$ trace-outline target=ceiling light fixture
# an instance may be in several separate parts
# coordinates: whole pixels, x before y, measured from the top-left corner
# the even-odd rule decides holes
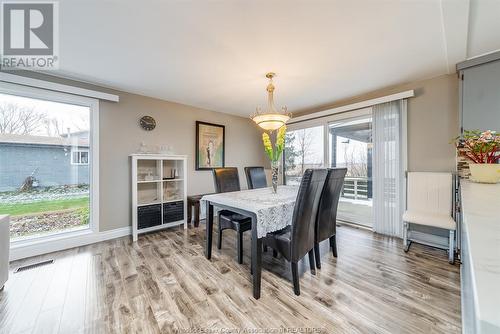
[[[273,93],[275,88],[272,80],[277,74],[270,72],[265,75],[269,79],[269,83],[266,89],[268,93],[268,110],[263,113],[259,106],[256,108],[256,112],[251,118],[255,123],[265,130],[272,131],[276,130],[283,126],[290,119],[290,115],[287,111],[287,106],[282,107],[281,112],[277,111],[274,105]]]

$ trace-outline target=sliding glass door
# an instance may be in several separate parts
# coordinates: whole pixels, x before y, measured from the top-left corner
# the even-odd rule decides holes
[[[372,156],[372,119],[371,115],[341,120],[333,122],[328,125],[329,141],[329,166],[347,168],[347,173],[339,204],[337,215],[337,219],[366,226],[373,227],[373,215],[372,211],[373,203]]]
[[[334,115],[320,119],[290,125],[287,134],[284,158],[284,182],[289,185],[298,185],[302,175],[307,168],[336,167],[347,167],[347,173],[339,204],[337,218],[339,220],[371,227],[373,226],[373,190],[372,167],[373,150],[372,139],[372,108],[358,110]]]
[[[92,134],[91,107],[63,102],[68,100],[52,92],[25,88],[1,89],[0,97],[0,214],[11,214],[10,236],[12,241],[43,237],[66,232],[91,228],[91,200],[93,148]]]
[[[307,168],[332,167],[347,167],[347,173],[342,191],[337,214],[338,220],[370,227],[377,232],[401,237],[402,231],[401,212],[405,202],[405,192],[404,173],[407,169],[406,146],[407,139],[406,126],[407,103],[404,99],[376,105],[371,107],[304,120],[305,117],[292,119],[289,125],[284,158],[284,180],[286,184],[299,184],[302,173]]]

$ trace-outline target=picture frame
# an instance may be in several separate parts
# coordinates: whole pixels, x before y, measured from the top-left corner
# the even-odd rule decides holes
[[[220,168],[225,167],[225,126],[223,125],[199,121],[196,121],[196,126],[195,169],[198,170],[211,170],[214,168]]]

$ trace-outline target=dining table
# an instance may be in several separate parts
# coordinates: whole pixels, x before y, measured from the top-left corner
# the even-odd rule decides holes
[[[206,242],[205,255],[207,259],[211,259],[212,249],[212,240],[214,216],[214,210],[228,210],[251,218],[251,260],[253,291],[253,295],[255,299],[260,299],[261,283],[262,239],[269,233],[280,230],[291,224],[296,200],[299,187],[291,185],[278,186],[276,194],[271,187],[213,194],[207,195],[202,197],[200,204],[205,206],[206,212]]]

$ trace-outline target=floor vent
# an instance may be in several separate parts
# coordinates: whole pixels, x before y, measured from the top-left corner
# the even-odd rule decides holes
[[[52,259],[44,261],[43,261],[27,265],[19,267],[13,272],[16,273],[24,271],[33,269],[41,266],[48,265],[54,263],[54,260]]]

